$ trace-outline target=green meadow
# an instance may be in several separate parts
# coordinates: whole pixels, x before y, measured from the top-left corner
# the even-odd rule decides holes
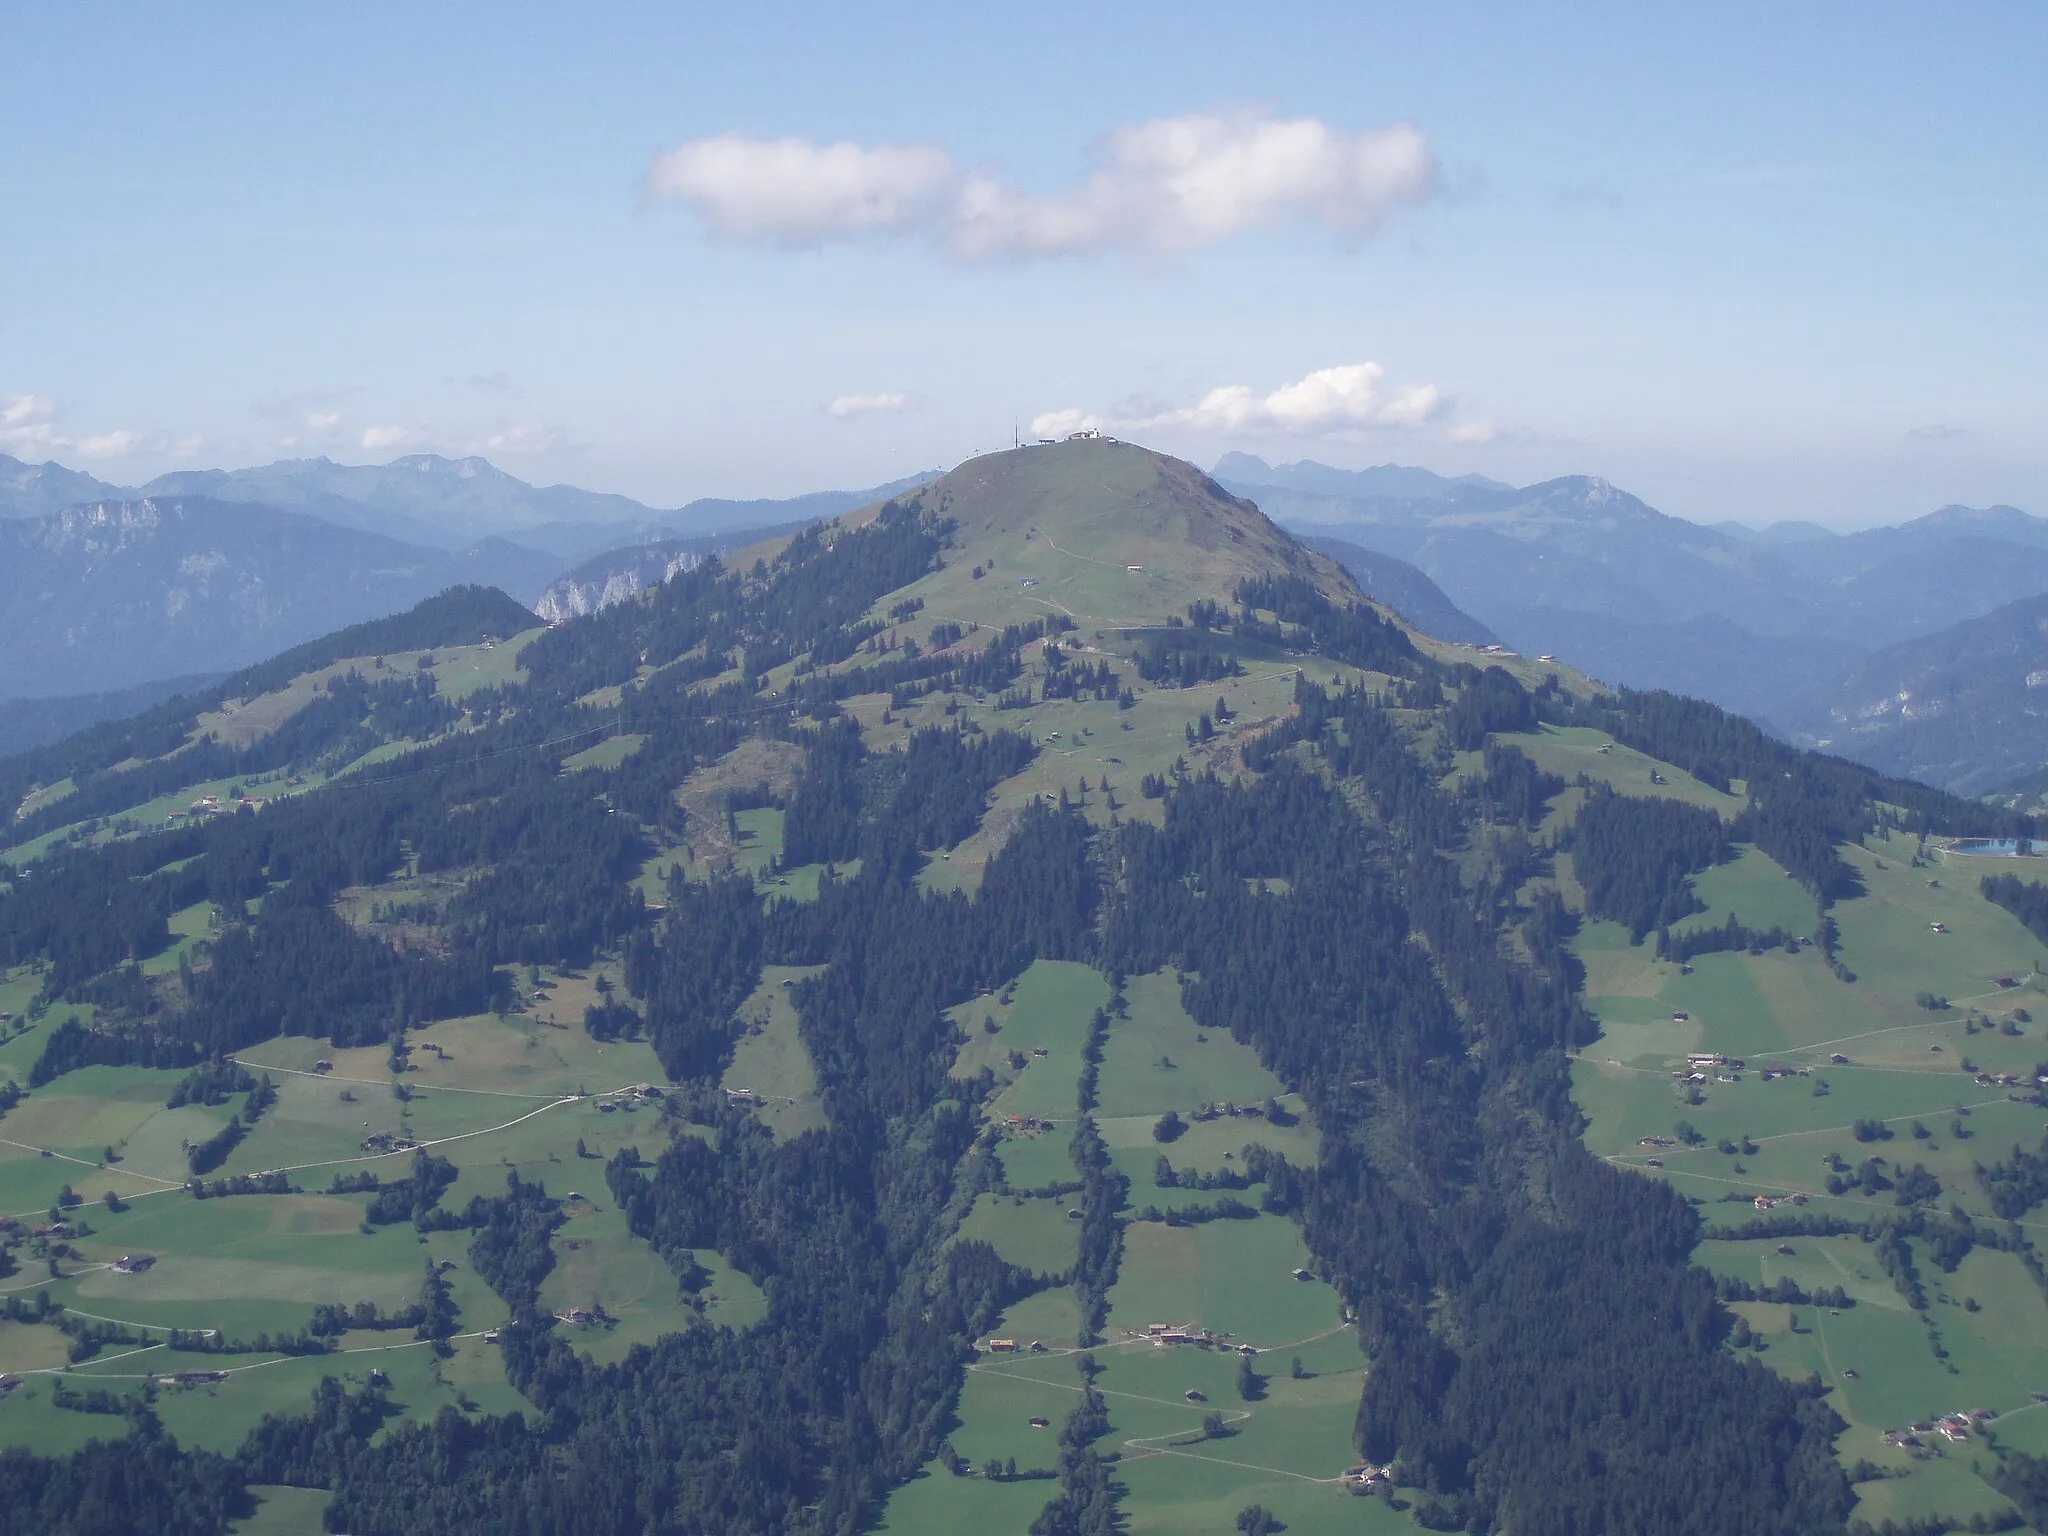
[[[1881,833],[1843,851],[1864,889],[1831,909],[1852,983],[1836,977],[1817,948],[1699,955],[1688,968],[1658,959],[1611,923],[1587,923],[1576,942],[1602,1037],[1578,1053],[1572,1076],[1593,1151],[1662,1179],[1696,1202],[1710,1230],[1753,1219],[1755,1199],[1796,1199],[1804,1212],[1861,1222],[1901,1214],[1893,1187],[1902,1173],[1921,1168],[1940,1182],[1934,1207],[1993,1221],[1975,1166],[2040,1140],[2042,1110],[2018,1101],[2024,1089],[1978,1083],[1979,1073],[2011,1074],[2030,1086],[2048,1026],[2020,1015],[2043,1002],[2033,974],[2043,948],[2011,915],[1982,899],[1974,861],[1924,853],[1912,837]],[[2010,1506],[1970,1468],[1985,1459],[1981,1446],[1939,1441],[1917,1457],[1884,1445],[1883,1431],[1964,1408],[2018,1415],[2015,1434],[2037,1433],[2033,1393],[2048,1391],[2048,1300],[2016,1256],[1975,1247],[1946,1273],[1925,1243],[1911,1243],[1929,1306],[1915,1313],[1860,1236],[1703,1242],[1695,1262],[1763,1287],[1787,1276],[1806,1289],[1843,1287],[1855,1303],[1846,1308],[1737,1303],[1762,1363],[1795,1378],[1818,1373],[1848,1426],[1836,1447],[1846,1465],[1865,1459],[1889,1474],[1857,1484],[1860,1520],[1998,1517]],[[1680,932],[1738,919],[1811,938],[1820,915],[1809,895],[1758,849],[1743,846],[1734,860],[1694,878],[1706,910],[1678,924]],[[1876,1156],[1887,1187],[1829,1192],[1830,1175]],[[1709,1067],[1688,1083],[1690,1052],[1741,1058],[1742,1068]],[[1644,1147],[1642,1137],[1673,1137],[1682,1125],[1700,1139],[1695,1146]],[[2021,1226],[2037,1242],[2048,1229],[2036,1214]]]

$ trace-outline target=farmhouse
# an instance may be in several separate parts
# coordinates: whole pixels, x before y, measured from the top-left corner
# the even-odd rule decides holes
[[[992,1338],[987,1341],[985,1348],[991,1353],[1009,1353],[1016,1352],[1018,1347],[1016,1341],[1010,1338]]]

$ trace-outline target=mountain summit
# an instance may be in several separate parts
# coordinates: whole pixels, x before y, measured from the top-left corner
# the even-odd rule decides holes
[[[1060,614],[1089,627],[1126,628],[1160,625],[1201,598],[1228,605],[1241,579],[1296,575],[1336,602],[1368,601],[1351,576],[1336,562],[1305,547],[1249,501],[1232,495],[1193,465],[1128,443],[1091,439],[1027,447],[978,457],[897,501],[954,525],[946,567],[911,589],[935,616],[1005,623]]]

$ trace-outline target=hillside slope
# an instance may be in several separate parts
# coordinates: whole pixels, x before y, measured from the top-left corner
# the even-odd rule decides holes
[[[1500,637],[1452,603],[1448,596],[1420,569],[1406,562],[1336,538],[1303,536],[1306,546],[1339,562],[1370,598],[1395,612],[1424,634],[1453,643],[1480,646],[1498,644]]]
[[[1807,692],[1775,717],[1794,740],[1970,796],[1985,793],[2048,764],[2048,594],[2008,604],[1990,614],[1890,648],[1855,662],[1825,687]]]
[[[1360,598],[1346,576],[1183,463],[1085,441],[975,461],[941,482],[540,630],[503,594],[470,589],[274,658],[189,702],[0,767],[17,801],[0,889],[0,1271],[18,1275],[0,1333],[0,1464],[18,1482],[88,1479],[131,1530],[138,1489],[213,1487],[191,1536],[222,1536],[240,1488],[327,1484],[323,1526],[395,1536],[646,1536],[651,1506],[674,1531],[1226,1530],[1254,1503],[1292,1529],[1632,1531],[1718,1536],[1843,1536],[1851,1509],[2004,1515],[1967,1465],[1893,1456],[1880,1431],[1961,1400],[2021,1409],[2048,1330],[2023,1217],[2048,1191],[2019,1152],[1993,1191],[1969,1167],[2039,1123],[2020,997],[2034,902],[1923,873],[1948,836],[2024,836],[2032,823],[1792,748],[1708,706],[1435,651]],[[1865,1456],[1905,1475],[1849,1482]],[[1866,1154],[1896,1121],[1896,1161]]]

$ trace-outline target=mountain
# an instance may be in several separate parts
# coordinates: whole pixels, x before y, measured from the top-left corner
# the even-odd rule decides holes
[[[527,547],[572,561],[625,544],[835,515],[931,477],[921,476],[866,490],[820,492],[785,500],[740,501],[706,498],[672,509],[656,509],[621,495],[593,492],[566,485],[535,487],[476,456],[453,459],[430,453],[404,456],[384,465],[342,465],[325,458],[285,461],[237,470],[178,471],[162,476],[140,489],[143,496],[205,496],[216,500],[254,502],[417,543],[457,550],[490,535],[510,538]]]
[[[0,552],[8,578],[0,590],[0,697],[107,692],[167,677],[230,670],[296,641],[354,621],[401,610],[442,588],[479,578],[535,597],[556,568],[553,559],[494,540],[454,553],[341,527],[310,516],[199,496],[87,503],[53,515],[0,523]]]
[[[249,502],[314,516],[336,524],[439,547],[461,548],[483,537],[513,535],[529,527],[557,522],[635,524],[655,519],[660,514],[630,498],[560,485],[537,488],[475,456],[453,460],[436,454],[414,454],[380,465],[342,465],[325,458],[290,460],[242,469],[177,471],[162,475],[140,489],[143,497],[205,497],[217,501]]]
[[[1188,464],[1098,440],[992,454],[910,490],[544,629],[503,593],[469,588],[293,649],[208,690],[0,765],[0,1099],[12,1217],[0,1225],[11,1387],[0,1398],[0,1500],[13,1528],[226,1532],[264,1498],[263,1524],[429,1536],[630,1536],[679,1531],[1158,1531],[1400,1529],[1846,1536],[1858,1497],[1847,1468],[1911,1414],[2027,1405],[2012,1342],[2035,1315],[2036,1128],[2032,897],[1923,867],[1948,837],[2032,834],[2025,819],[1794,748],[1707,704],[1607,692],[1517,659],[1441,655],[1363,600],[1354,580]],[[1893,1458],[1880,1490],[1944,1526],[2003,1508],[1962,1459]],[[2012,1447],[1983,1476],[2036,1467]]]
[[[1248,502],[1187,463],[1130,444],[1098,439],[1013,449],[969,460],[939,479],[893,499],[906,510],[950,522],[957,558],[916,591],[940,617],[972,616],[985,622],[1020,622],[1058,614],[1079,624],[1126,628],[1178,621],[1193,600],[1229,604],[1239,580],[1294,575],[1327,597],[1356,602],[1363,594],[1341,564],[1304,546]]]
[[[1499,644],[1499,637],[1458,608],[1426,574],[1410,563],[1337,539],[1305,535],[1305,545],[1339,562],[1369,597],[1395,612],[1423,633],[1453,643],[1480,646]]]
[[[85,473],[72,470],[51,461],[34,466],[5,454],[0,454],[0,519],[42,517],[78,503],[123,496],[126,492]]]
[[[1461,491],[1506,492],[1514,488],[1474,473],[1449,478],[1421,468],[1388,464],[1355,471],[1342,470],[1310,461],[1274,466],[1254,455],[1234,451],[1220,458],[1213,473],[1221,481],[1277,486],[1307,494],[1348,499],[1419,502],[1444,499]]]
[[[2048,765],[2048,595],[2039,595],[1860,659],[1829,683],[1785,705],[1776,718],[1793,740],[1965,795],[1985,794]]]
[[[1275,468],[1247,455],[1230,455],[1217,466],[1222,481],[1304,536],[1330,536],[1408,562],[1430,577],[1456,607],[1524,652],[1561,654],[1590,674],[1628,686],[1677,690],[1775,721],[1810,705],[1798,703],[1863,654],[1925,636],[2048,589],[2048,521],[2008,506],[1950,507],[1898,526],[1839,536],[1811,523],[1785,522],[1760,531],[1732,523],[1710,528],[1664,514],[1602,479],[1576,475],[1516,489],[1471,476],[1455,480],[1395,466],[1350,473],[1307,462]]]
[[[1834,531],[1818,523],[1800,520],[1782,520],[1758,529],[1734,520],[1724,520],[1711,525],[1715,530],[1738,540],[1766,547],[1776,547],[1837,537]]]

